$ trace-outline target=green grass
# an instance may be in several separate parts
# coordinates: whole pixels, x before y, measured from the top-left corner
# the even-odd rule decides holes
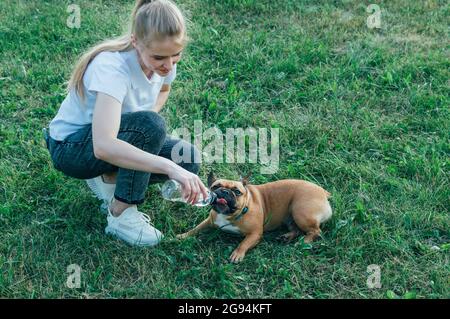
[[[261,175],[257,164],[232,164],[202,165],[201,176],[204,181],[210,168],[223,178],[238,178],[239,172],[253,171],[253,184],[287,178],[299,178],[317,182],[332,193],[333,219],[323,227],[323,238],[309,246],[299,240],[288,246],[273,240],[280,231],[270,234],[237,265],[227,264],[227,258],[240,239],[224,233],[212,232],[181,242],[167,240],[154,249],[133,248],[104,235],[105,219],[83,181],[67,177],[54,169],[41,136],[41,130],[55,115],[64,97],[64,84],[77,57],[90,46],[105,38],[121,34],[125,27],[133,1],[75,1],[81,8],[81,29],[71,29],[66,26],[68,1],[0,1],[0,297],[23,298],[123,298],[386,298],[391,297],[450,298],[449,146],[449,95],[448,6],[445,1],[377,1],[382,10],[381,30],[366,27],[366,4],[360,1],[294,0],[196,0],[177,1],[189,13],[191,42],[179,66],[179,73],[167,105],[162,113],[172,129],[193,126],[194,120],[202,120],[206,127],[280,127],[280,168],[275,175]],[[150,214],[155,224],[169,239],[195,225],[207,215],[207,210],[162,201],[156,186],[152,186],[142,210]],[[65,286],[69,264],[81,265],[81,289],[70,289]],[[380,265],[382,289],[369,289],[366,284],[369,264]]]

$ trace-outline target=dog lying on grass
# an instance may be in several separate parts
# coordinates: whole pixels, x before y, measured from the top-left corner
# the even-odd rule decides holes
[[[298,237],[302,231],[307,234],[304,239],[305,243],[310,243],[320,235],[320,225],[332,217],[332,210],[328,200],[331,194],[319,186],[308,181],[291,179],[281,180],[260,185],[248,185],[248,177],[238,181],[222,179],[216,179],[211,172],[208,177],[208,185],[211,191],[215,193],[217,197],[207,218],[193,229],[176,237],[180,239],[195,235],[204,230],[213,227],[245,236],[243,240],[230,256],[231,262],[238,262],[242,261],[248,250],[255,246],[262,238],[263,232],[274,230],[283,224],[287,225],[289,231],[281,236],[280,239],[288,242]]]

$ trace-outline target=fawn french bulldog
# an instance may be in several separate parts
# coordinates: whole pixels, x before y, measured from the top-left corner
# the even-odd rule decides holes
[[[203,230],[213,227],[245,236],[243,240],[230,256],[231,262],[238,262],[242,261],[246,253],[260,241],[264,232],[273,230],[283,224],[287,225],[289,231],[279,239],[289,242],[299,236],[301,231],[306,233],[304,240],[307,244],[320,235],[320,224],[331,218],[332,210],[328,201],[329,193],[319,186],[307,181],[291,179],[275,181],[260,185],[248,185],[248,176],[239,182],[223,179],[216,179],[211,172],[208,177],[208,186],[217,196],[209,215],[206,219],[193,229],[176,237],[180,239],[195,235]]]

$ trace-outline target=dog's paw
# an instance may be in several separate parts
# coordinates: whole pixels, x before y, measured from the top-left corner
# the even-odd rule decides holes
[[[241,262],[244,258],[245,256],[245,252],[242,252],[237,249],[235,249],[231,255],[230,257],[230,261],[233,263],[237,263]]]
[[[180,240],[186,239],[189,235],[187,234],[189,233],[182,233],[184,234],[180,234],[176,235],[176,238]]]

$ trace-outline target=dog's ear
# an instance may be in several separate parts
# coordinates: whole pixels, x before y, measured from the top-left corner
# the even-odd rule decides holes
[[[241,177],[241,182],[245,187],[249,182],[249,180],[252,174],[251,172],[249,173],[244,177]]]
[[[208,175],[207,180],[208,187],[212,187],[211,186],[216,180],[216,179],[213,172],[211,170]]]

